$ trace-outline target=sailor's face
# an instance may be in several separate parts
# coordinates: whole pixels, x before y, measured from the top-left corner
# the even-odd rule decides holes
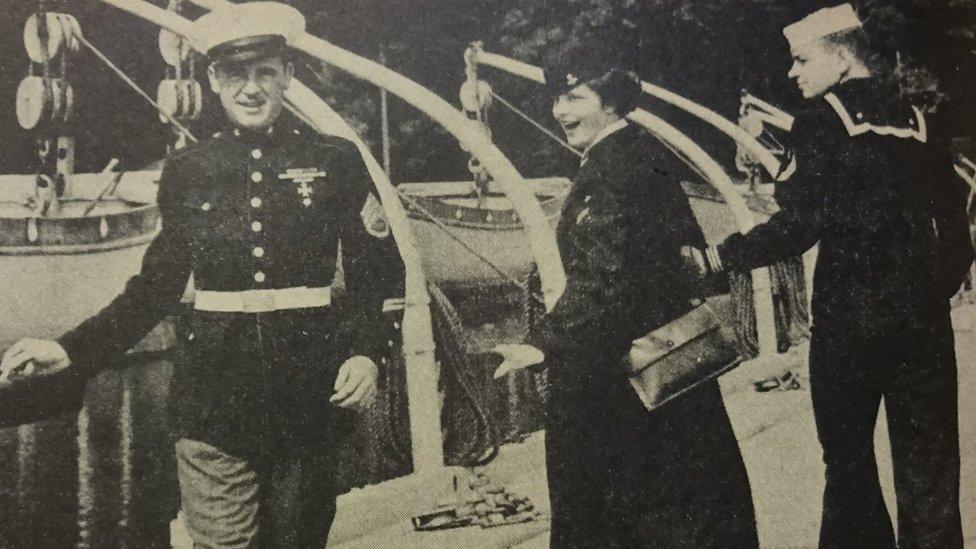
[[[223,107],[232,123],[241,128],[253,130],[264,130],[272,125],[282,110],[285,91],[290,84],[293,73],[293,66],[279,57],[273,57],[249,62],[231,63],[211,65],[209,72],[211,87],[219,96]]]
[[[582,150],[592,144],[599,132],[619,119],[612,108],[604,105],[600,97],[592,88],[584,84],[571,89],[555,98],[552,108],[553,115],[564,131],[567,141],[572,147]]]
[[[843,75],[850,68],[844,57],[839,53],[838,49],[821,38],[793,48],[791,52],[793,63],[787,76],[796,80],[796,84],[804,98],[808,99],[820,96],[842,80]]]

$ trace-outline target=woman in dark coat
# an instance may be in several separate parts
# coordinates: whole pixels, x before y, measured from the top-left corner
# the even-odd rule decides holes
[[[558,245],[567,275],[567,287],[555,306],[530,333],[526,345],[502,346],[499,351],[507,361],[499,370],[536,363],[542,350],[551,383],[549,418],[546,435],[547,469],[552,510],[551,546],[555,548],[586,547],[652,547],[745,548],[758,546],[750,488],[743,460],[716,382],[710,382],[651,412],[645,408],[630,385],[624,364],[633,341],[689,311],[696,291],[681,255],[682,246],[705,247],[705,241],[677,177],[686,170],[672,152],[621,117],[635,106],[640,94],[638,82],[628,73],[591,64],[586,59],[546,70],[546,83],[554,100],[553,113],[573,147],[584,151],[581,168],[568,195],[557,230]]]

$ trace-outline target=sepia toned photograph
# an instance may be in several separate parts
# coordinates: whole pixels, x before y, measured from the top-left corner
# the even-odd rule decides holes
[[[3,0],[0,41],[0,548],[355,549],[976,549],[976,0]]]

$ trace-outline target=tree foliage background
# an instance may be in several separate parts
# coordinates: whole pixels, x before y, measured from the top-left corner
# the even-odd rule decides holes
[[[550,63],[572,47],[598,42],[603,55],[626,59],[640,76],[702,103],[733,119],[736,114],[742,89],[794,111],[800,98],[786,76],[790,62],[781,28],[827,2],[794,0],[287,0],[307,16],[311,32],[373,60],[384,54],[387,64],[455,104],[463,74],[462,52],[471,41],[482,40],[486,49],[535,64]],[[976,134],[976,70],[976,0],[870,0],[858,3],[879,45],[899,53],[910,70],[906,78],[930,100],[940,99],[937,124],[953,135]],[[136,168],[164,155],[169,130],[159,122],[151,107],[98,63],[90,53],[82,52],[72,60],[69,77],[75,88],[79,112],[72,129],[77,139],[79,171],[99,170],[111,157],[119,157],[126,168]],[[156,50],[157,29],[95,0],[46,0],[51,8],[77,15],[87,37],[152,94],[166,69]],[[449,135],[409,106],[390,97],[394,181],[466,179],[466,155]],[[6,149],[0,157],[0,173],[32,172],[35,162],[33,136],[17,127],[13,106],[16,86],[29,67],[22,45],[23,22],[37,7],[37,0],[4,0],[6,15],[0,23],[0,134]],[[379,154],[379,93],[373,87],[310,59],[299,59],[298,75],[350,118]],[[489,114],[495,140],[525,174],[538,176],[569,173],[574,158],[515,115],[497,104]],[[481,74],[498,93],[550,128],[549,101],[538,86],[485,69]],[[731,156],[729,143],[683,114],[649,98],[646,106],[690,133],[720,157]],[[222,121],[214,96],[209,96],[207,115],[193,127],[200,135],[214,131]],[[153,0],[164,7],[168,0]]]

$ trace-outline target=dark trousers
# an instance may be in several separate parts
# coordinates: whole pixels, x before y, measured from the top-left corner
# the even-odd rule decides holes
[[[622,379],[599,390],[567,391],[554,386],[546,438],[546,457],[552,516],[550,546],[554,548],[646,548],[747,549],[758,545],[751,493],[744,463],[716,382],[709,383],[652,412],[645,410],[627,382]]]
[[[962,548],[959,496],[960,465],[958,431],[956,366],[952,331],[947,314],[924,325],[891,326],[872,330],[861,328],[827,331],[814,327],[810,355],[810,378],[815,417],[826,469],[820,544],[821,548],[896,548],[891,521],[882,497],[873,443],[880,402],[884,399],[892,450],[898,517],[898,548]]]

